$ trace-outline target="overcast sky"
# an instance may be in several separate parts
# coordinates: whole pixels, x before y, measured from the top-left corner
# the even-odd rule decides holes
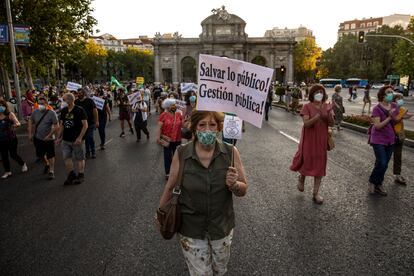
[[[134,0],[94,0],[93,5],[95,9],[94,16],[98,21],[96,29],[100,30],[100,34],[109,33],[118,38],[132,38],[141,35],[154,36],[155,32],[170,33],[177,31],[185,37],[198,37],[201,32],[200,22],[210,15],[213,8],[218,8],[224,5],[229,13],[238,15],[247,22],[245,31],[249,37],[262,37],[265,31],[274,27],[285,28],[296,28],[302,25],[312,30],[319,46],[325,49],[333,46],[336,42],[339,23],[347,20],[386,16],[396,13],[414,15],[414,0],[344,0],[340,1],[334,0],[315,0],[311,1],[287,0],[280,1],[272,0],[256,0],[252,1],[236,0],[210,0],[206,1],[194,0],[146,0],[142,1]]]

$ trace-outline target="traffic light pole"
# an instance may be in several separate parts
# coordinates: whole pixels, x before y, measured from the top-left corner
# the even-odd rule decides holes
[[[17,118],[22,119],[21,99],[20,90],[19,76],[18,76],[16,68],[16,53],[14,37],[14,32],[12,18],[11,13],[10,0],[5,0],[6,4],[7,16],[10,45],[12,61],[12,67],[14,79],[14,86],[16,94],[17,102]]]
[[[385,37],[396,38],[400,38],[405,40],[409,42],[414,46],[414,41],[411,40],[406,37],[398,35],[391,35],[375,34],[367,34],[364,36],[369,37]]]

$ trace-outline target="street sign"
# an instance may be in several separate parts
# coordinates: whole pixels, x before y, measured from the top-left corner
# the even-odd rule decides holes
[[[387,79],[392,80],[396,80],[400,78],[400,76],[398,75],[387,75]]]
[[[30,44],[30,27],[26,26],[14,26],[14,30],[15,44],[20,45],[26,45]]]
[[[7,25],[0,25],[0,44],[8,43],[9,42],[8,39],[8,29]]]

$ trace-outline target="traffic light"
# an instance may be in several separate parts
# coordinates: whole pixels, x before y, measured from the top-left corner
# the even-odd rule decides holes
[[[285,66],[283,65],[281,65],[280,70],[282,74],[285,72]]]
[[[365,35],[364,31],[359,31],[358,34],[358,43],[364,43],[365,39]]]

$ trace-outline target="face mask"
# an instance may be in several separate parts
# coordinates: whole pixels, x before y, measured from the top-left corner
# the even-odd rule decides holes
[[[176,112],[176,107],[171,107],[170,110],[172,112]]]
[[[4,113],[6,111],[6,107],[2,106],[0,106],[0,113]]]
[[[212,145],[215,143],[217,136],[217,132],[207,131],[198,131],[196,132],[198,140],[202,145]]]
[[[65,102],[63,102],[62,101],[61,106],[62,109],[68,106],[69,105]]]
[[[389,103],[393,101],[393,94],[387,94],[385,97],[385,101]]]
[[[21,100],[24,101],[27,99],[24,97],[22,97]]]
[[[323,98],[323,94],[321,93],[317,93],[319,94],[315,94],[314,99],[316,101],[321,102]]]
[[[399,107],[403,106],[404,104],[404,100],[402,99],[398,99],[400,100],[396,100],[398,101],[396,102]]]
[[[194,96],[192,96],[189,98],[190,102],[195,103],[196,101],[196,97]]]
[[[39,109],[40,111],[44,111],[46,108],[46,106],[44,105],[39,105]]]

